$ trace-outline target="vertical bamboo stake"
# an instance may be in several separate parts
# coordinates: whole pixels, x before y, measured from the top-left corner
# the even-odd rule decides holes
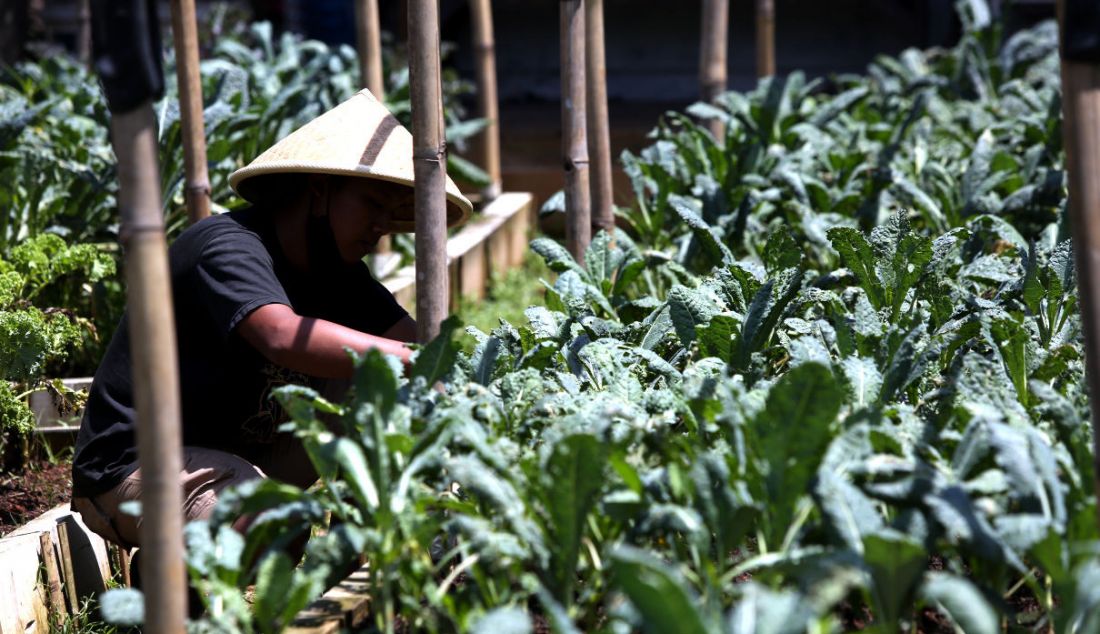
[[[56,527],[58,533],[61,564],[61,570],[64,580],[65,591],[68,599],[70,610],[74,613],[79,611],[79,606],[75,578],[72,561],[72,556],[67,524],[64,522],[59,522]]]
[[[66,614],[64,598],[62,594],[59,570],[50,531],[40,532],[40,543],[43,566],[45,570],[48,599],[51,612],[54,614],[58,625],[62,622]]]
[[[774,13],[774,0],[756,0],[756,51],[757,75],[761,78],[775,75]]]
[[[701,99],[709,104],[726,89],[727,75],[728,17],[729,0],[703,0],[701,45],[700,52],[700,69]],[[710,130],[716,139],[722,139],[724,135],[724,125],[717,119],[710,119],[709,124]]]
[[[185,174],[185,199],[190,221],[194,223],[210,215],[210,188],[207,166],[207,157],[203,113],[202,90],[199,66],[198,41],[194,0],[172,0],[171,5],[173,40],[176,56],[176,69],[180,106],[181,132],[183,139]]]
[[[589,163],[587,143],[585,77],[586,72],[585,51],[585,11],[581,0],[560,0],[560,17],[563,155],[565,175],[566,223],[567,249],[580,262],[591,238],[591,209],[589,179]]]
[[[120,219],[120,238],[125,256],[125,274],[128,293],[128,313],[139,464],[142,472],[143,488],[141,497],[143,518],[140,537],[143,550],[141,578],[145,580],[145,632],[183,634],[187,610],[183,545],[182,490],[179,478],[182,467],[177,349],[171,289],[157,165],[156,121],[149,101],[129,112],[115,114],[112,123],[112,143],[118,158]]]
[[[358,46],[358,56],[360,67],[360,84],[365,87],[379,100],[384,99],[384,90],[381,36],[378,0],[355,0],[355,6]]]
[[[78,0],[79,4],[78,30],[77,37],[77,49],[78,57],[82,63],[86,66],[90,65],[91,61],[92,50],[91,39],[91,13],[90,0]]]
[[[481,163],[489,175],[490,182],[483,192],[486,199],[491,200],[500,195],[502,189],[500,152],[499,119],[494,39],[491,0],[471,0],[470,4],[474,43],[475,65],[478,89],[479,115],[489,122],[480,136]]]
[[[121,582],[124,587],[131,587],[131,572],[130,568],[131,564],[131,558],[129,549],[123,546],[118,546],[118,558],[121,575]]]
[[[592,178],[592,219],[593,229],[611,232],[615,225],[613,210],[613,188],[606,73],[603,0],[585,0],[586,12],[587,107],[589,144],[593,161]]]
[[[355,0],[356,28],[361,85],[365,87],[380,101],[384,99],[385,92],[380,23],[378,0]],[[374,273],[380,277],[384,275],[387,265],[391,260],[391,238],[387,235],[382,237],[372,251],[371,266]]]
[[[443,125],[438,0],[408,0],[408,22],[414,170],[415,188],[415,247],[416,305],[419,341],[426,342],[438,335],[440,326],[448,311],[449,276],[446,249],[446,150]]]
[[[1100,394],[1100,334],[1097,323],[1100,318],[1100,64],[1082,59],[1089,55],[1076,56],[1067,46],[1071,39],[1067,25],[1075,23],[1071,16],[1068,20],[1067,14],[1075,0],[1060,0],[1057,6],[1061,24],[1063,104],[1064,121],[1063,130],[1068,181],[1068,200],[1082,320],[1084,328],[1086,366],[1090,392],[1094,395]],[[1100,496],[1100,434],[1093,434],[1095,490]],[[1100,420],[1100,398],[1094,396],[1089,402],[1093,421]],[[1088,27],[1077,24],[1073,28],[1083,29]],[[1094,56],[1100,50],[1092,50]]]

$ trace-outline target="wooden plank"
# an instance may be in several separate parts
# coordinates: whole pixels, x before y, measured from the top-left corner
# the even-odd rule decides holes
[[[79,599],[102,591],[110,575],[106,543],[83,524],[78,515],[71,512],[66,504],[54,508],[28,523],[14,530],[0,540],[0,633],[48,632],[48,603],[47,586],[40,582],[40,569],[42,565],[42,535],[49,532],[51,544],[58,544],[57,527],[59,522],[64,522],[68,528],[76,590]]]
[[[448,268],[458,260],[466,258],[473,250],[480,250],[481,265],[483,269],[481,297],[492,274],[506,271],[522,263],[526,253],[530,230],[534,223],[534,198],[530,193],[504,193],[486,206],[482,211],[480,219],[466,226],[448,240],[446,249]],[[407,266],[399,270],[392,276],[381,281],[407,311],[415,306],[415,289],[416,281],[415,266]],[[455,287],[462,286],[460,293],[468,293],[469,286],[462,282],[463,277],[458,270],[452,272]],[[474,279],[475,274],[469,272],[469,280]]]
[[[60,623],[64,620],[66,613],[64,599],[61,586],[61,577],[53,545],[52,535],[49,531],[45,531],[40,534],[40,550],[46,581],[46,588],[50,609],[56,622]]]
[[[35,415],[37,428],[62,428],[78,426],[83,412],[82,408],[66,411],[65,405],[54,391],[47,389],[41,389],[31,393],[28,398],[28,406]],[[92,381],[92,377],[62,378],[61,383],[67,390],[88,392]]]
[[[486,263],[485,248],[471,248],[458,260],[459,268],[458,293],[463,298],[478,300],[483,299],[486,293],[486,281],[489,275]]]
[[[362,627],[370,616],[370,574],[369,564],[363,566],[311,604],[296,617],[289,627],[284,630],[284,634],[324,634]]]

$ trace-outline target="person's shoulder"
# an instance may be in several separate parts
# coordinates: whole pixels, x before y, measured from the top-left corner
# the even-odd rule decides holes
[[[252,244],[263,244],[262,228],[255,208],[247,208],[207,217],[192,225],[182,232],[173,243],[172,250],[197,252],[202,250],[213,241]]]

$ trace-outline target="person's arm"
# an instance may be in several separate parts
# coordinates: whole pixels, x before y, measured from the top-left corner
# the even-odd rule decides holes
[[[237,330],[241,337],[270,361],[280,366],[309,375],[324,378],[346,378],[352,375],[353,365],[345,347],[361,353],[372,348],[397,356],[407,365],[411,351],[401,341],[367,334],[326,320],[300,316],[289,306],[275,303],[265,305],[253,311],[238,323]],[[399,322],[386,333],[404,334],[409,327]],[[415,338],[415,321],[412,331]]]
[[[417,340],[417,325],[415,320],[407,314],[402,317],[382,335],[385,338],[407,343],[415,343]]]

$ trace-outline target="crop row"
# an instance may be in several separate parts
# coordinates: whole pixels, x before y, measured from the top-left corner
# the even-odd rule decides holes
[[[213,519],[186,527],[191,580],[208,602],[197,631],[275,631],[363,555],[371,566],[373,626],[380,630],[527,632],[538,626],[557,632],[793,632],[850,629],[868,621],[883,631],[949,628],[988,633],[1014,627],[1100,632],[1100,548],[1075,283],[1067,229],[1055,27],[1047,23],[1004,39],[981,1],[960,3],[966,33],[957,47],[878,58],[864,75],[807,83],[796,73],[688,110],[694,118],[721,118],[725,137],[716,139],[688,115],[668,114],[647,150],[622,157],[637,194],[634,206],[620,211],[622,231],[596,236],[581,263],[548,238],[531,245],[557,275],[522,323],[468,333],[478,341],[472,353],[459,352],[457,318],[446,321],[440,338],[421,349],[407,378],[392,361],[372,352],[361,357],[347,402],[329,403],[308,387],[283,388],[277,395],[323,480],[308,491],[272,481],[252,482],[221,500]],[[284,550],[319,526],[299,567]],[[106,596],[106,613],[122,613],[133,593]],[[229,527],[242,512],[259,514],[246,536]],[[240,589],[255,584],[255,604],[245,604]]]

